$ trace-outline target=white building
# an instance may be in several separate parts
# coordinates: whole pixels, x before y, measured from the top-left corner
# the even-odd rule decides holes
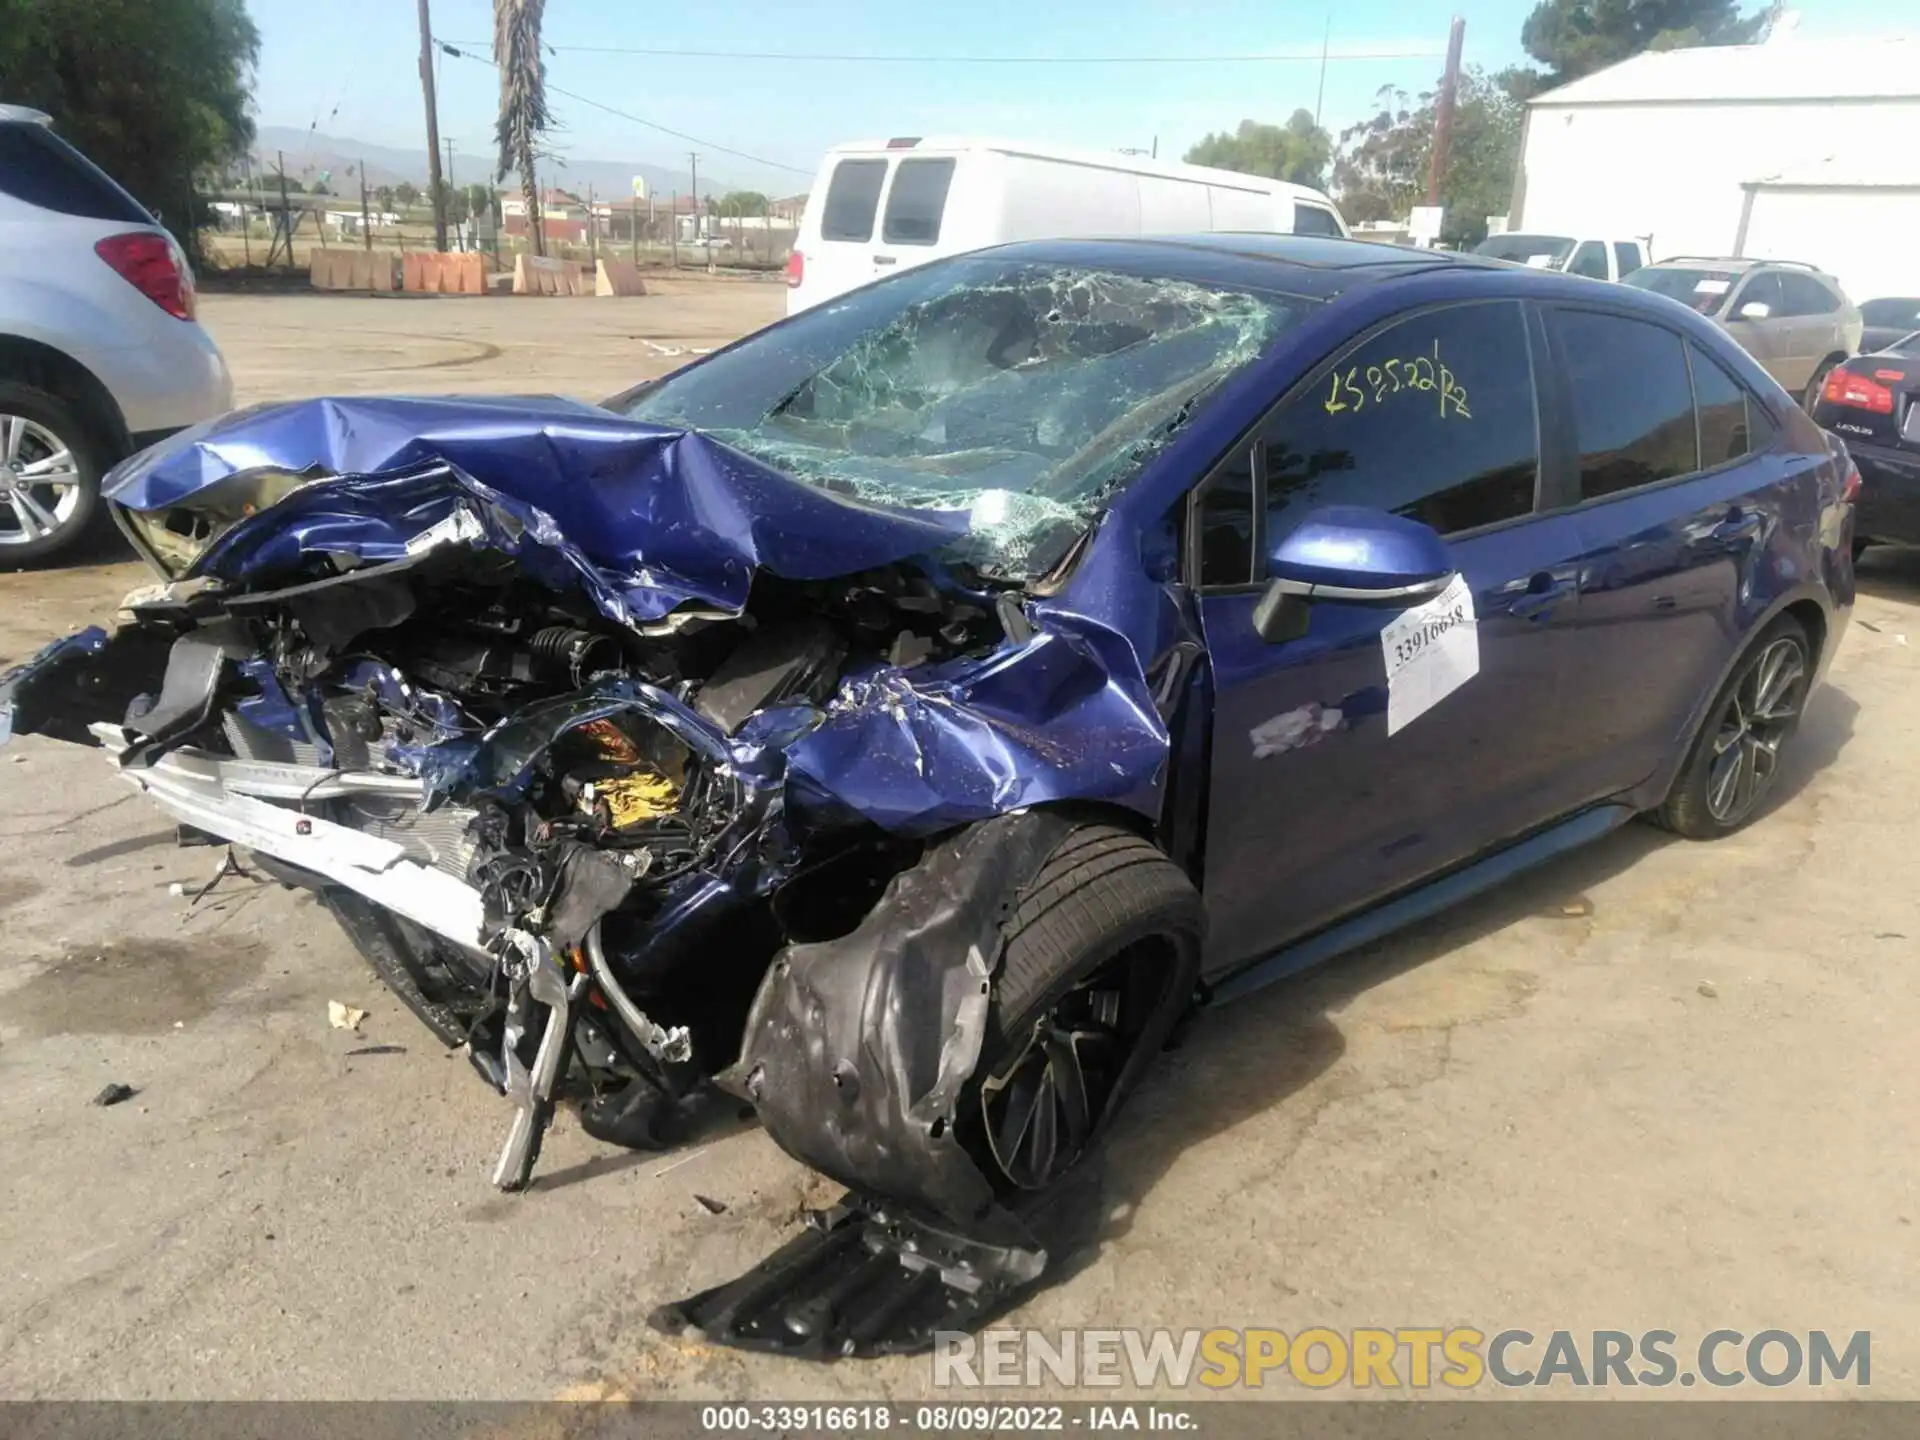
[[[1686,255],[1798,259],[1835,273],[1855,302],[1880,296],[1920,294],[1920,37],[1806,41],[1789,32],[1762,45],[1649,52],[1534,98],[1529,107],[1508,230],[1646,238],[1653,258]]]

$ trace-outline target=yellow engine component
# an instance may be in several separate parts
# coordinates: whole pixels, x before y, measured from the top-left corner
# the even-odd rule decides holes
[[[582,794],[589,806],[605,801],[613,828],[619,829],[674,813],[680,796],[680,786],[668,777],[652,769],[641,767],[626,775],[591,783]]]

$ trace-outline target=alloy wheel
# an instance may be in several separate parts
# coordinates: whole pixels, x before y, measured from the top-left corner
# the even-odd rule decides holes
[[[1766,646],[1748,665],[1729,698],[1716,733],[1708,769],[1706,795],[1709,812],[1722,825],[1735,825],[1752,813],[1771,788],[1776,779],[1780,746],[1797,722],[1808,691],[1807,653],[1798,639],[1784,635]]]
[[[1036,1019],[1016,1060],[983,1083],[979,1094],[982,1126],[994,1164],[1014,1187],[1030,1190],[1043,1189],[1082,1156],[1100,1123],[1144,1027],[1165,996],[1165,984],[1154,985],[1156,950],[1150,943],[1130,948],[1072,987]]]
[[[20,415],[0,413],[0,547],[37,542],[68,527],[83,500],[79,461],[68,444],[42,424]]]

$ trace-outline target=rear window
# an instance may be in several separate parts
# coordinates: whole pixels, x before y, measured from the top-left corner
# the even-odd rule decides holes
[[[1739,273],[1732,270],[1648,265],[1623,278],[1623,283],[1681,301],[1701,315],[1712,316],[1720,312],[1739,278]]]
[[[896,170],[888,196],[883,227],[883,239],[889,243],[932,245],[939,239],[943,212],[955,166],[953,159],[911,159],[902,161]]]
[[[1571,237],[1508,233],[1487,238],[1474,247],[1474,253],[1492,258],[1543,268],[1559,268],[1573,250],[1574,242]]]
[[[1342,233],[1332,213],[1321,206],[1295,203],[1294,209],[1293,233],[1297,235],[1314,235],[1340,237]]]
[[[886,160],[843,160],[836,167],[829,185],[822,217],[821,233],[824,240],[866,242],[872,239],[877,204],[887,168]]]
[[[118,185],[70,145],[42,125],[29,122],[0,122],[0,191],[25,203],[66,215],[133,225],[152,225],[153,218]]]
[[[1617,271],[1623,277],[1640,268],[1644,263],[1639,244],[1632,242],[1621,242],[1615,241],[1613,245]]]

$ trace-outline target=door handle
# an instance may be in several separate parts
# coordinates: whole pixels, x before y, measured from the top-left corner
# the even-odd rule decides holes
[[[1542,571],[1535,574],[1528,580],[1526,589],[1507,605],[1508,612],[1518,618],[1537,619],[1548,616],[1577,591],[1577,579],[1573,574],[1566,572]]]

